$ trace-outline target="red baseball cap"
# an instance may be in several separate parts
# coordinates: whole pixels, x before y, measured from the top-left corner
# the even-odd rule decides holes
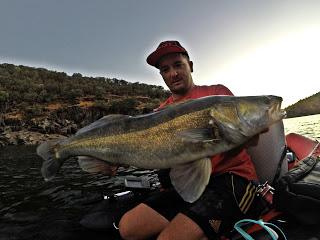
[[[184,49],[178,41],[165,41],[160,43],[156,50],[149,55],[146,60],[148,64],[157,68],[158,68],[158,62],[162,56],[172,53],[182,53],[188,56],[189,56],[188,53],[185,48]]]

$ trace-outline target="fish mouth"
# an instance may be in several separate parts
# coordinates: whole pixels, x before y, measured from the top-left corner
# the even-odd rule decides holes
[[[282,118],[286,118],[287,114],[287,113],[284,109],[280,109],[280,113],[282,116]]]
[[[285,118],[287,114],[285,110],[283,109],[281,109],[281,101],[274,103],[269,110],[269,114],[271,118],[272,119],[276,121],[277,121],[281,120]]]

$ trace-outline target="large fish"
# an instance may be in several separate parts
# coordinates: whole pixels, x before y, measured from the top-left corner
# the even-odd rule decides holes
[[[65,160],[75,156],[88,156],[99,160],[86,161],[82,166],[97,172],[106,162],[116,164],[133,166],[146,169],[158,169],[171,168],[170,177],[173,185],[185,201],[193,202],[199,198],[207,185],[212,170],[210,156],[230,150],[244,143],[252,137],[265,130],[272,124],[282,119],[286,115],[280,108],[282,98],[275,96],[250,96],[246,97],[224,96],[209,96],[166,107],[160,111],[149,114],[136,116],[118,115],[108,115],[79,130],[76,135],[62,140],[42,143],[37,149],[37,153],[45,160],[42,166],[42,174],[46,180],[53,178]]]

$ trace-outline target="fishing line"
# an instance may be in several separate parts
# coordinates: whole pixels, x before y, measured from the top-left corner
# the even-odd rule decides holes
[[[284,233],[279,227],[274,224],[265,222],[262,220],[258,220],[258,221],[250,219],[244,219],[235,223],[234,227],[241,235],[244,239],[249,240],[255,240],[250,235],[241,228],[243,225],[247,225],[248,223],[252,223],[257,224],[267,231],[270,236],[271,236],[272,240],[276,240],[278,239],[278,235],[271,227],[272,227],[276,228],[282,235],[284,239],[284,240],[288,240],[287,239]],[[268,226],[272,226],[270,227]]]

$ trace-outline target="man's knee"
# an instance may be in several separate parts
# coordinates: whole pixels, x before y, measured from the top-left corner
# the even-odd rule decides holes
[[[123,215],[119,223],[119,231],[122,238],[126,240],[145,239],[156,235],[162,231],[168,223],[166,219],[158,213],[146,205],[144,204],[140,204],[134,208]]]
[[[181,213],[179,213],[166,227],[160,234],[157,239],[158,240],[179,239],[202,240],[206,240],[208,239],[205,235],[203,231],[198,225],[197,223],[192,220],[187,216]]]
[[[134,231],[132,224],[129,223],[132,221],[131,216],[130,218],[131,214],[130,211],[126,213],[121,217],[119,224],[119,232],[122,238],[126,240],[131,240],[135,239],[135,232],[137,231]]]

